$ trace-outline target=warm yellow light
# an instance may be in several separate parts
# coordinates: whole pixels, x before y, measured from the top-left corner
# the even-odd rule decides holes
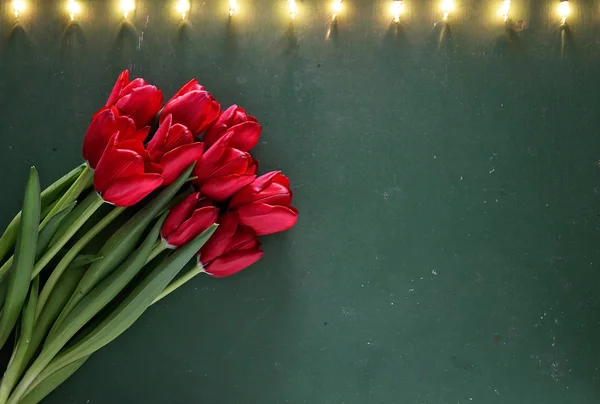
[[[567,18],[570,13],[570,6],[569,1],[563,0],[559,2],[558,9],[558,13],[561,18],[562,23],[564,24],[565,23]]]
[[[333,19],[335,20],[337,16],[343,9],[342,0],[334,0],[332,7],[333,11],[332,18]]]
[[[123,13],[124,18],[127,18],[130,12],[132,12],[135,8],[135,4],[134,0],[121,0],[120,5],[121,10]]]
[[[288,0],[288,6],[291,18],[291,19],[295,19],[298,9],[297,10],[297,5],[295,0]]]
[[[229,15],[232,16],[237,10],[237,0],[229,0]]]
[[[504,21],[506,22],[508,18],[508,16],[510,9],[511,0],[504,0],[501,7],[499,8],[498,13],[499,15],[503,17]]]
[[[404,12],[404,5],[403,1],[399,0],[393,0],[391,6],[391,12],[394,19],[394,22],[399,22],[401,14]]]
[[[18,18],[20,14],[24,12],[26,9],[26,4],[24,0],[14,0],[13,3],[13,8],[15,17]]]
[[[441,7],[442,12],[444,13],[443,18],[445,20],[447,20],[451,12],[454,11],[455,7],[453,0],[442,0]]]
[[[190,2],[187,0],[178,0],[176,7],[177,12],[181,15],[182,20],[186,18],[188,13],[190,9]]]
[[[81,12],[81,7],[79,3],[77,1],[73,0],[68,0],[67,5],[66,7],[70,17],[71,21],[73,21],[77,15]]]

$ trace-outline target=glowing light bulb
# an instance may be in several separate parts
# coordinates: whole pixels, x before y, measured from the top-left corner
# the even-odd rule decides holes
[[[237,0],[229,0],[229,16],[233,16],[233,15],[237,10],[238,9],[237,4]]]
[[[69,13],[70,19],[72,21],[74,21],[75,17],[81,12],[81,7],[79,3],[75,0],[68,0],[66,8],[67,8],[67,12]]]
[[[134,0],[121,0],[120,5],[121,10],[123,13],[124,18],[127,18],[130,12],[132,12],[135,8],[135,4]]]
[[[332,16],[332,20],[335,20],[337,16],[343,9],[342,0],[334,0],[333,4],[332,5],[333,12]]]
[[[558,13],[561,18],[561,23],[565,25],[567,17],[570,13],[570,5],[568,0],[561,0],[558,6]]]
[[[391,6],[391,11],[394,21],[394,22],[398,23],[400,19],[401,14],[404,12],[404,5],[402,0],[393,0]]]
[[[26,4],[24,0],[14,0],[13,3],[13,7],[15,18],[18,18],[20,14],[24,12],[26,8]]]
[[[443,16],[443,20],[447,20],[451,12],[454,11],[455,7],[453,0],[442,0],[441,7],[442,12],[444,13]]]
[[[297,10],[297,5],[295,0],[288,0],[288,6],[290,14],[292,20],[295,19],[298,9]]]
[[[499,15],[503,17],[504,21],[506,22],[508,18],[508,16],[510,9],[511,0],[504,0],[501,7],[499,8],[498,13]]]
[[[179,0],[176,5],[176,9],[178,13],[180,13],[182,21],[186,18],[188,13],[190,9],[190,2],[187,0]]]

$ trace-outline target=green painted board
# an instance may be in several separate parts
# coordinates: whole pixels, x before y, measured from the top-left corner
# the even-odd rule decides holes
[[[391,24],[390,1],[346,0],[336,26],[330,27],[331,1],[297,0],[298,14],[291,23],[286,1],[238,0],[239,12],[229,21],[226,0],[192,1],[188,24],[180,26],[171,1],[141,0],[128,25],[121,25],[116,1],[85,1],[79,25],[69,25],[61,1],[33,1],[16,28],[7,1],[1,1],[0,40],[0,224],[5,226],[16,211],[29,165],[36,164],[46,185],[80,162],[81,140],[92,114],[103,104],[119,71],[126,68],[161,87],[168,96],[194,75],[226,106],[236,102],[258,117],[265,130],[256,154],[263,172],[280,168],[291,177],[300,214],[298,225],[289,233],[264,238],[265,257],[259,264],[231,279],[199,278],[148,311],[132,329],[89,360],[77,374],[48,398],[47,403],[183,403],[463,404],[600,403],[600,110],[600,10],[596,1],[573,1],[568,30],[558,28],[557,1],[513,1],[509,31],[496,11],[500,1],[456,0],[457,9],[443,25],[438,2],[406,1],[407,11],[399,25]]]

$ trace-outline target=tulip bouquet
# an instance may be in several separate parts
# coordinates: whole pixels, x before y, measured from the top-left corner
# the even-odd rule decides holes
[[[201,272],[217,278],[231,275],[258,261],[263,254],[258,237],[286,230],[296,223],[298,212],[292,205],[289,179],[278,171],[257,176],[257,163],[248,152],[258,144],[261,128],[256,119],[234,104],[222,112],[218,102],[194,79],[187,83],[163,106],[162,92],[140,78],[130,81],[128,71],[124,71],[119,77],[105,105],[93,117],[83,141],[83,163],[41,192],[37,171],[32,167],[26,185],[22,211],[10,222],[0,240],[0,346],[8,349],[7,343],[13,335],[12,354],[0,384],[0,404],[37,403],[75,372],[92,354],[117,337],[135,322],[149,306],[157,302]]]

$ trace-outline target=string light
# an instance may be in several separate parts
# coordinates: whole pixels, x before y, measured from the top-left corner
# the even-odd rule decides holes
[[[24,0],[14,0],[13,3],[13,7],[15,18],[18,18],[20,14],[24,12],[26,8],[26,5]]]
[[[290,14],[292,20],[295,19],[298,9],[297,10],[297,5],[295,0],[288,0],[288,6]]]
[[[561,0],[558,6],[558,11],[559,15],[561,18],[561,24],[566,24],[566,20],[571,11],[570,9],[570,5],[568,0]]]
[[[342,0],[334,0],[333,4],[332,5],[333,12],[332,16],[332,20],[335,20],[337,16],[343,9]]]
[[[499,8],[498,13],[499,15],[503,17],[505,23],[508,19],[508,16],[510,9],[511,0],[504,0],[501,7]]]
[[[233,16],[233,15],[237,10],[237,0],[229,0],[229,16]]]
[[[402,0],[393,0],[391,6],[391,11],[393,18],[394,22],[397,23],[400,21],[400,17],[401,15],[404,11],[404,4]]]
[[[121,0],[120,5],[121,10],[123,13],[124,18],[127,18],[130,12],[132,12],[135,8],[135,4],[134,0]]]
[[[444,13],[443,16],[443,20],[445,21],[448,19],[449,15],[453,10],[454,12],[455,6],[453,0],[442,0],[441,7],[442,12]]]
[[[176,5],[176,9],[178,13],[180,13],[182,21],[186,18],[188,13],[190,9],[190,2],[187,0],[179,0]]]
[[[70,21],[74,21],[75,17],[81,12],[81,7],[79,3],[75,0],[69,0],[67,1],[67,5],[66,7],[70,17]]]

